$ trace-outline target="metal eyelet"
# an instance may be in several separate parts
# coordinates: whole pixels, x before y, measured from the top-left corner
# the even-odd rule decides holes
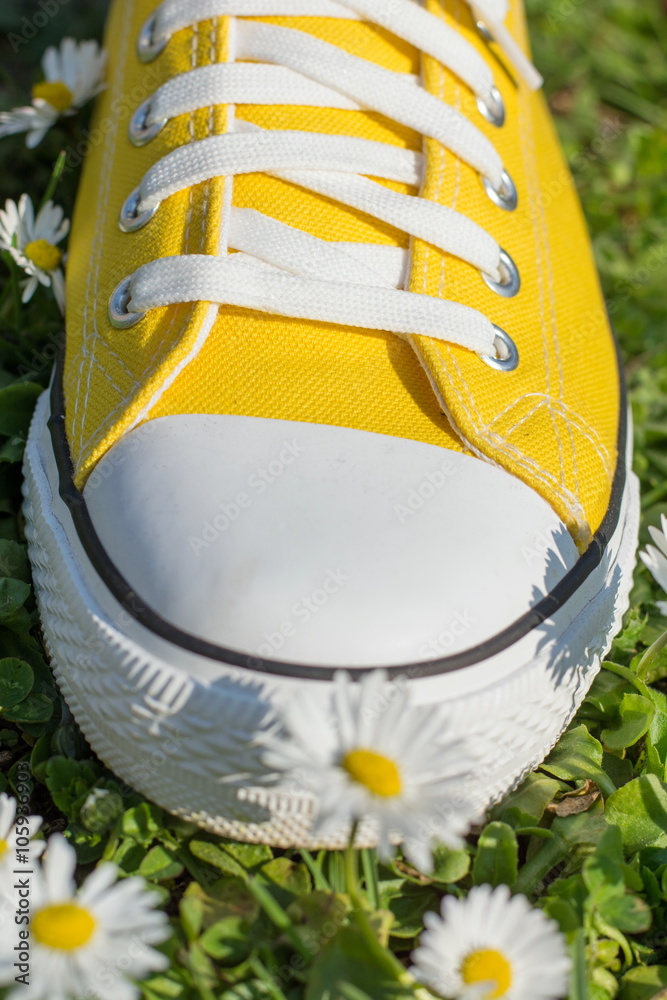
[[[486,120],[497,127],[502,127],[505,121],[506,115],[504,102],[500,93],[496,87],[492,86],[490,96],[493,103],[491,105],[478,96],[476,103],[479,111]]]
[[[136,46],[138,58],[144,63],[148,63],[154,60],[163,50],[167,43],[168,39],[155,39],[154,35],[157,23],[157,15],[155,12],[146,20],[139,33]]]
[[[110,297],[108,307],[108,316],[110,324],[117,329],[127,329],[144,319],[145,313],[134,312],[128,311],[128,306],[131,296],[131,276],[122,280],[116,287]]]
[[[159,207],[159,203],[153,207],[137,214],[138,207],[141,199],[140,187],[133,190],[124,203],[120,211],[118,223],[122,232],[131,233],[140,229],[148,223]]]
[[[516,209],[518,202],[518,194],[512,178],[507,171],[503,169],[501,176],[501,189],[496,189],[487,178],[482,177],[482,182],[488,196],[494,204],[506,211],[512,211]]]
[[[518,366],[519,362],[519,352],[512,338],[501,328],[494,324],[493,325],[496,334],[494,340],[494,345],[496,348],[496,355],[479,355],[482,361],[491,367],[497,370],[508,372],[515,370]]]
[[[133,115],[128,128],[128,135],[131,143],[139,148],[151,141],[164,127],[169,119],[163,118],[158,120],[152,124],[147,124],[151,105],[151,98],[147,98],[136,110]]]
[[[489,29],[483,20],[476,20],[476,26],[480,35],[488,42],[490,43],[494,41],[494,37]]]
[[[516,295],[520,289],[521,285],[520,275],[517,267],[514,261],[511,257],[502,247],[500,250],[500,268],[502,278],[501,282],[497,282],[484,272],[480,272],[485,283],[496,293],[506,297],[512,297]]]

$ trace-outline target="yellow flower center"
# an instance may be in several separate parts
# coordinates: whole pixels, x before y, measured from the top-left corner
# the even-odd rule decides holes
[[[472,952],[464,960],[461,967],[461,975],[466,985],[482,982],[488,982],[496,985],[490,991],[485,994],[483,1000],[496,1000],[506,995],[512,983],[512,967],[503,954],[496,950],[490,949],[485,949]]]
[[[67,903],[48,906],[37,912],[31,923],[32,934],[36,941],[44,946],[65,951],[73,951],[87,944],[96,929],[96,921],[87,909],[72,903]]]
[[[61,113],[71,107],[73,100],[73,94],[67,85],[61,81],[54,82],[44,82],[33,85],[32,94],[33,98],[42,99],[46,101],[54,108]]]
[[[9,846],[6,840],[0,838],[0,860],[7,851]]]
[[[33,262],[40,269],[46,271],[54,271],[59,265],[62,258],[62,252],[54,245],[43,239],[40,239],[27,244],[24,251],[27,258]]]
[[[394,797],[400,794],[403,786],[400,771],[395,762],[388,758],[371,750],[357,749],[347,753],[342,761],[342,768],[357,782],[365,786],[373,794],[382,797]]]

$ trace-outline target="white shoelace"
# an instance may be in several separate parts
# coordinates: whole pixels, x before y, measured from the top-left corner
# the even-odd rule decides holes
[[[230,62],[193,69],[166,82],[134,115],[129,135],[137,145],[149,141],[171,118],[218,104],[275,104],[375,111],[441,143],[477,172],[487,193],[501,208],[514,208],[515,192],[494,145],[467,117],[424,90],[415,76],[392,72],[299,30],[241,19],[256,16],[303,16],[368,20],[440,61],[473,91],[482,115],[500,124],[505,113],[488,63],[463,36],[410,0],[239,0],[164,0],[143,30],[138,49],[144,59],[155,58],[176,31],[217,17],[231,17]],[[181,255],[148,262],[118,286],[109,305],[112,324],[129,328],[153,308],[181,302],[203,301],[365,329],[383,330],[405,338],[422,334],[466,347],[491,362],[516,355],[510,338],[479,311],[458,303],[403,290],[408,267],[407,251],[387,246],[324,241],[253,210],[230,207],[220,255]],[[173,150],[151,167],[123,207],[120,226],[130,233],[148,223],[166,197],[210,179],[263,171],[362,211],[471,264],[491,287],[505,295],[518,291],[518,275],[509,256],[483,228],[460,212],[416,196],[397,193],[371,178],[391,180],[419,187],[423,170],[423,155],[384,143],[349,136],[263,129],[230,116],[229,131]],[[473,11],[528,87],[537,88],[542,80],[504,27],[507,0],[469,0]]]

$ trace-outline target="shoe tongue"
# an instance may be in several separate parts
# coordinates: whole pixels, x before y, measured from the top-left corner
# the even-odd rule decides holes
[[[262,174],[249,174],[235,177],[233,198],[235,206],[254,209],[325,240],[336,240],[408,246],[408,236],[373,218],[281,180]],[[236,117],[268,129],[281,129],[354,136],[420,151],[422,140],[419,134],[374,112],[298,107],[237,105]],[[273,17],[249,19],[306,32],[347,52],[396,72],[418,74],[420,70],[420,55],[416,49],[382,29],[361,21],[324,18]],[[416,193],[409,187],[400,183],[382,182],[394,190],[406,193]]]

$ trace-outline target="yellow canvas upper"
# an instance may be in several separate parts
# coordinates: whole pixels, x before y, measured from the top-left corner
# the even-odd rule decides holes
[[[156,0],[115,0],[108,27],[109,81],[97,109],[73,227],[68,268],[68,312],[65,380],[67,428],[79,486],[118,437],[144,420],[184,413],[240,414],[332,424],[413,439],[468,452],[498,464],[530,485],[551,503],[583,549],[606,513],[616,461],[619,396],[615,351],[578,202],[542,97],[514,81],[495,48],[482,39],[463,0],[427,0],[427,8],[459,29],[490,61],[507,109],[506,125],[497,129],[482,118],[469,89],[451,73],[379,28],[352,20],[274,18],[265,20],[304,30],[394,71],[420,73],[428,90],[467,115],[494,142],[519,192],[519,206],[513,213],[501,210],[486,196],[477,174],[437,143],[375,113],[307,108],[219,106],[175,119],[147,146],[135,149],[126,136],[131,112],[166,79],[193,67],[228,58],[229,22],[223,18],[177,33],[154,64],[142,65],[135,55],[135,39]],[[520,366],[511,374],[488,368],[473,352],[422,336],[411,344],[389,334],[287,318],[222,306],[214,317],[206,303],[156,309],[129,331],[112,329],[107,318],[108,296],[119,281],[150,260],[179,253],[217,253],[228,204],[255,209],[323,239],[381,243],[411,247],[409,290],[452,299],[477,308],[512,336],[520,352]],[[149,167],[171,149],[228,128],[232,114],[264,127],[347,134],[426,151],[426,173],[422,196],[457,209],[484,227],[517,262],[523,284],[516,298],[502,298],[487,287],[473,266],[356,211],[281,180],[258,174],[213,180],[166,199],[144,230],[122,234],[117,223],[119,208]],[[527,44],[521,5],[512,0],[506,24],[517,40]],[[395,190],[418,194],[406,186],[383,181]]]

